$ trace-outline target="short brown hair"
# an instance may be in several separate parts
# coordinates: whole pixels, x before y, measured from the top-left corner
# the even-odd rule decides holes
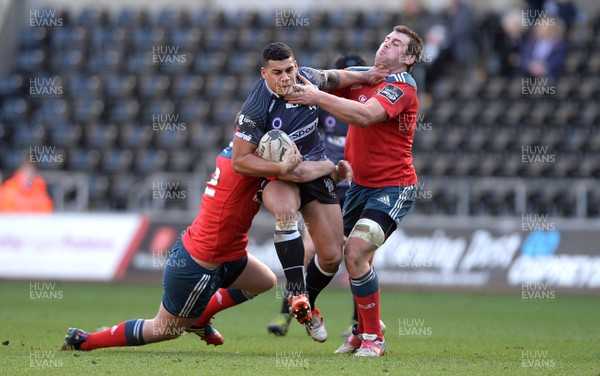
[[[419,61],[423,52],[423,41],[415,31],[404,25],[398,25],[394,27],[394,31],[402,33],[409,36],[411,40],[408,45],[408,54],[415,57],[415,61]],[[412,70],[413,64],[407,66],[407,71],[410,73]]]

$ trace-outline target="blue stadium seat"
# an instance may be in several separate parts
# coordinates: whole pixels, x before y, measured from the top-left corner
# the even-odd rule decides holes
[[[0,118],[6,121],[17,122],[22,120],[26,120],[29,113],[31,107],[29,102],[22,98],[8,98],[3,100],[0,109]]]
[[[119,137],[120,141],[119,142],[122,148],[136,151],[148,147],[155,133],[151,124],[123,124],[120,128]]]
[[[158,11],[154,20],[153,19],[153,24],[158,27],[168,29],[173,29],[178,28],[185,27],[187,23],[188,15],[187,11],[183,9],[170,8],[166,8]]]
[[[87,71],[94,74],[104,74],[110,72],[116,73],[122,71],[125,59],[125,55],[124,52],[117,49],[108,49],[110,50],[99,51],[95,53],[90,55],[87,66]]]
[[[29,74],[42,72],[46,70],[46,65],[48,58],[45,50],[41,48],[26,50],[21,51],[17,54],[15,66],[16,66],[17,72],[24,72]]]
[[[143,149],[136,155],[134,168],[136,173],[142,175],[146,175],[155,172],[163,170],[167,162],[168,158],[168,154],[163,150],[147,149]]]
[[[118,134],[118,130],[115,125],[96,124],[86,127],[85,132],[85,139],[87,148],[102,150],[112,147],[116,138]]]
[[[77,125],[73,125],[69,123],[60,123],[47,128],[48,136],[48,141],[51,145],[56,146],[62,148],[68,148],[74,145],[78,145],[83,133],[81,126]]]
[[[140,110],[140,106],[139,102],[135,99],[130,99],[128,100],[118,100],[109,102],[105,112],[107,112],[107,120],[111,122],[119,124],[121,123],[133,121],[137,117]]]
[[[33,125],[31,126],[26,123],[17,123],[14,128],[11,143],[14,147],[19,148],[28,148],[34,145],[41,145],[45,143],[46,137],[46,131],[44,127],[40,124]]]
[[[128,30],[123,27],[106,26],[108,27],[98,27],[91,30],[91,34],[89,38],[91,45],[90,47],[95,51],[109,49],[123,49],[127,48],[128,36]]]
[[[109,17],[107,8],[101,7],[86,7],[80,13],[77,20],[77,24],[82,26],[88,28],[106,25],[108,23]]]
[[[137,89],[137,79],[134,75],[114,73],[115,74],[108,74],[102,79],[105,83],[106,87],[106,96],[108,100],[128,99],[133,97],[136,89]]]
[[[50,58],[50,69],[55,72],[60,73],[72,73],[79,72],[83,70],[85,65],[84,56],[81,50],[61,50],[52,54]]]
[[[227,54],[224,52],[209,52],[203,51],[195,56],[193,63],[193,71],[204,76],[208,76],[218,74],[223,70],[224,66],[224,62],[227,58]]]
[[[69,97],[76,98],[101,98],[103,91],[103,84],[100,77],[96,75],[84,74],[71,74],[66,77],[66,90]]]
[[[81,97],[73,101],[72,110],[72,120],[77,123],[84,124],[94,123],[99,121],[104,112],[104,103],[102,99]]]
[[[101,168],[103,172],[108,174],[123,173],[130,171],[133,163],[133,153],[129,150],[122,150],[113,148],[104,150],[101,164]]]
[[[199,75],[185,74],[187,75],[179,75],[173,78],[170,92],[173,99],[179,101],[184,100],[189,98],[191,99],[198,98],[201,93],[204,86],[204,78]]]
[[[138,87],[138,94],[141,99],[157,99],[164,98],[167,94],[170,87],[170,78],[165,75],[145,75],[139,76]]]
[[[188,124],[195,123],[203,123],[207,118],[211,109],[212,104],[203,99],[197,98],[187,98],[179,103],[177,110],[178,115],[180,120]]]
[[[114,20],[111,24],[127,29],[135,29],[142,28],[148,26],[149,22],[149,15],[147,9],[142,7],[137,7],[135,8],[124,8],[117,12]]]
[[[45,45],[48,39],[50,32],[49,28],[24,28],[19,38],[19,43],[22,48],[27,49],[41,47]]]
[[[202,36],[203,34],[201,30],[197,28],[176,28],[170,32],[170,42],[172,45],[179,46],[182,50],[187,51],[194,52],[198,50],[202,42]]]
[[[69,170],[92,173],[98,170],[101,157],[99,152],[96,150],[76,147],[67,151],[67,167]]]

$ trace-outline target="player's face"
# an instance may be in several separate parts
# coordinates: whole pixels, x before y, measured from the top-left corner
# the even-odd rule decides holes
[[[265,80],[269,88],[278,95],[283,96],[290,94],[293,92],[298,67],[296,61],[291,57],[284,60],[268,60],[266,66],[261,68],[261,75]]]
[[[375,65],[382,64],[392,72],[396,71],[405,66],[414,63],[414,56],[409,54],[409,44],[411,40],[408,35],[395,31],[393,31],[385,37],[376,54],[375,59]]]

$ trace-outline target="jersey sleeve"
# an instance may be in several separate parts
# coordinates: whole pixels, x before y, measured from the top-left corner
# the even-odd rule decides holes
[[[389,82],[384,84],[379,92],[373,96],[384,108],[390,118],[398,116],[401,112],[413,102],[413,98],[416,94],[413,87],[404,83],[393,83]]]
[[[259,91],[254,91],[246,100],[243,105],[241,110],[236,117],[236,124],[235,136],[252,143],[258,145],[262,137],[266,132],[267,107],[269,102],[270,97],[261,96]]]
[[[300,67],[297,73],[303,76],[320,89],[324,87],[326,83],[326,77],[324,71],[316,69],[309,67]]]

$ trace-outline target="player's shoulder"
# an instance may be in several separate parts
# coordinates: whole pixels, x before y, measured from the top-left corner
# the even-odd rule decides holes
[[[256,126],[260,122],[265,121],[272,98],[270,91],[267,88],[264,80],[259,80],[244,103],[240,112],[237,117],[236,121],[238,125],[245,125]]]
[[[417,84],[415,80],[411,74],[407,72],[398,72],[400,73],[393,74],[389,76],[388,77],[385,81],[385,82],[390,83],[405,84],[412,87],[416,89],[417,88]]]

